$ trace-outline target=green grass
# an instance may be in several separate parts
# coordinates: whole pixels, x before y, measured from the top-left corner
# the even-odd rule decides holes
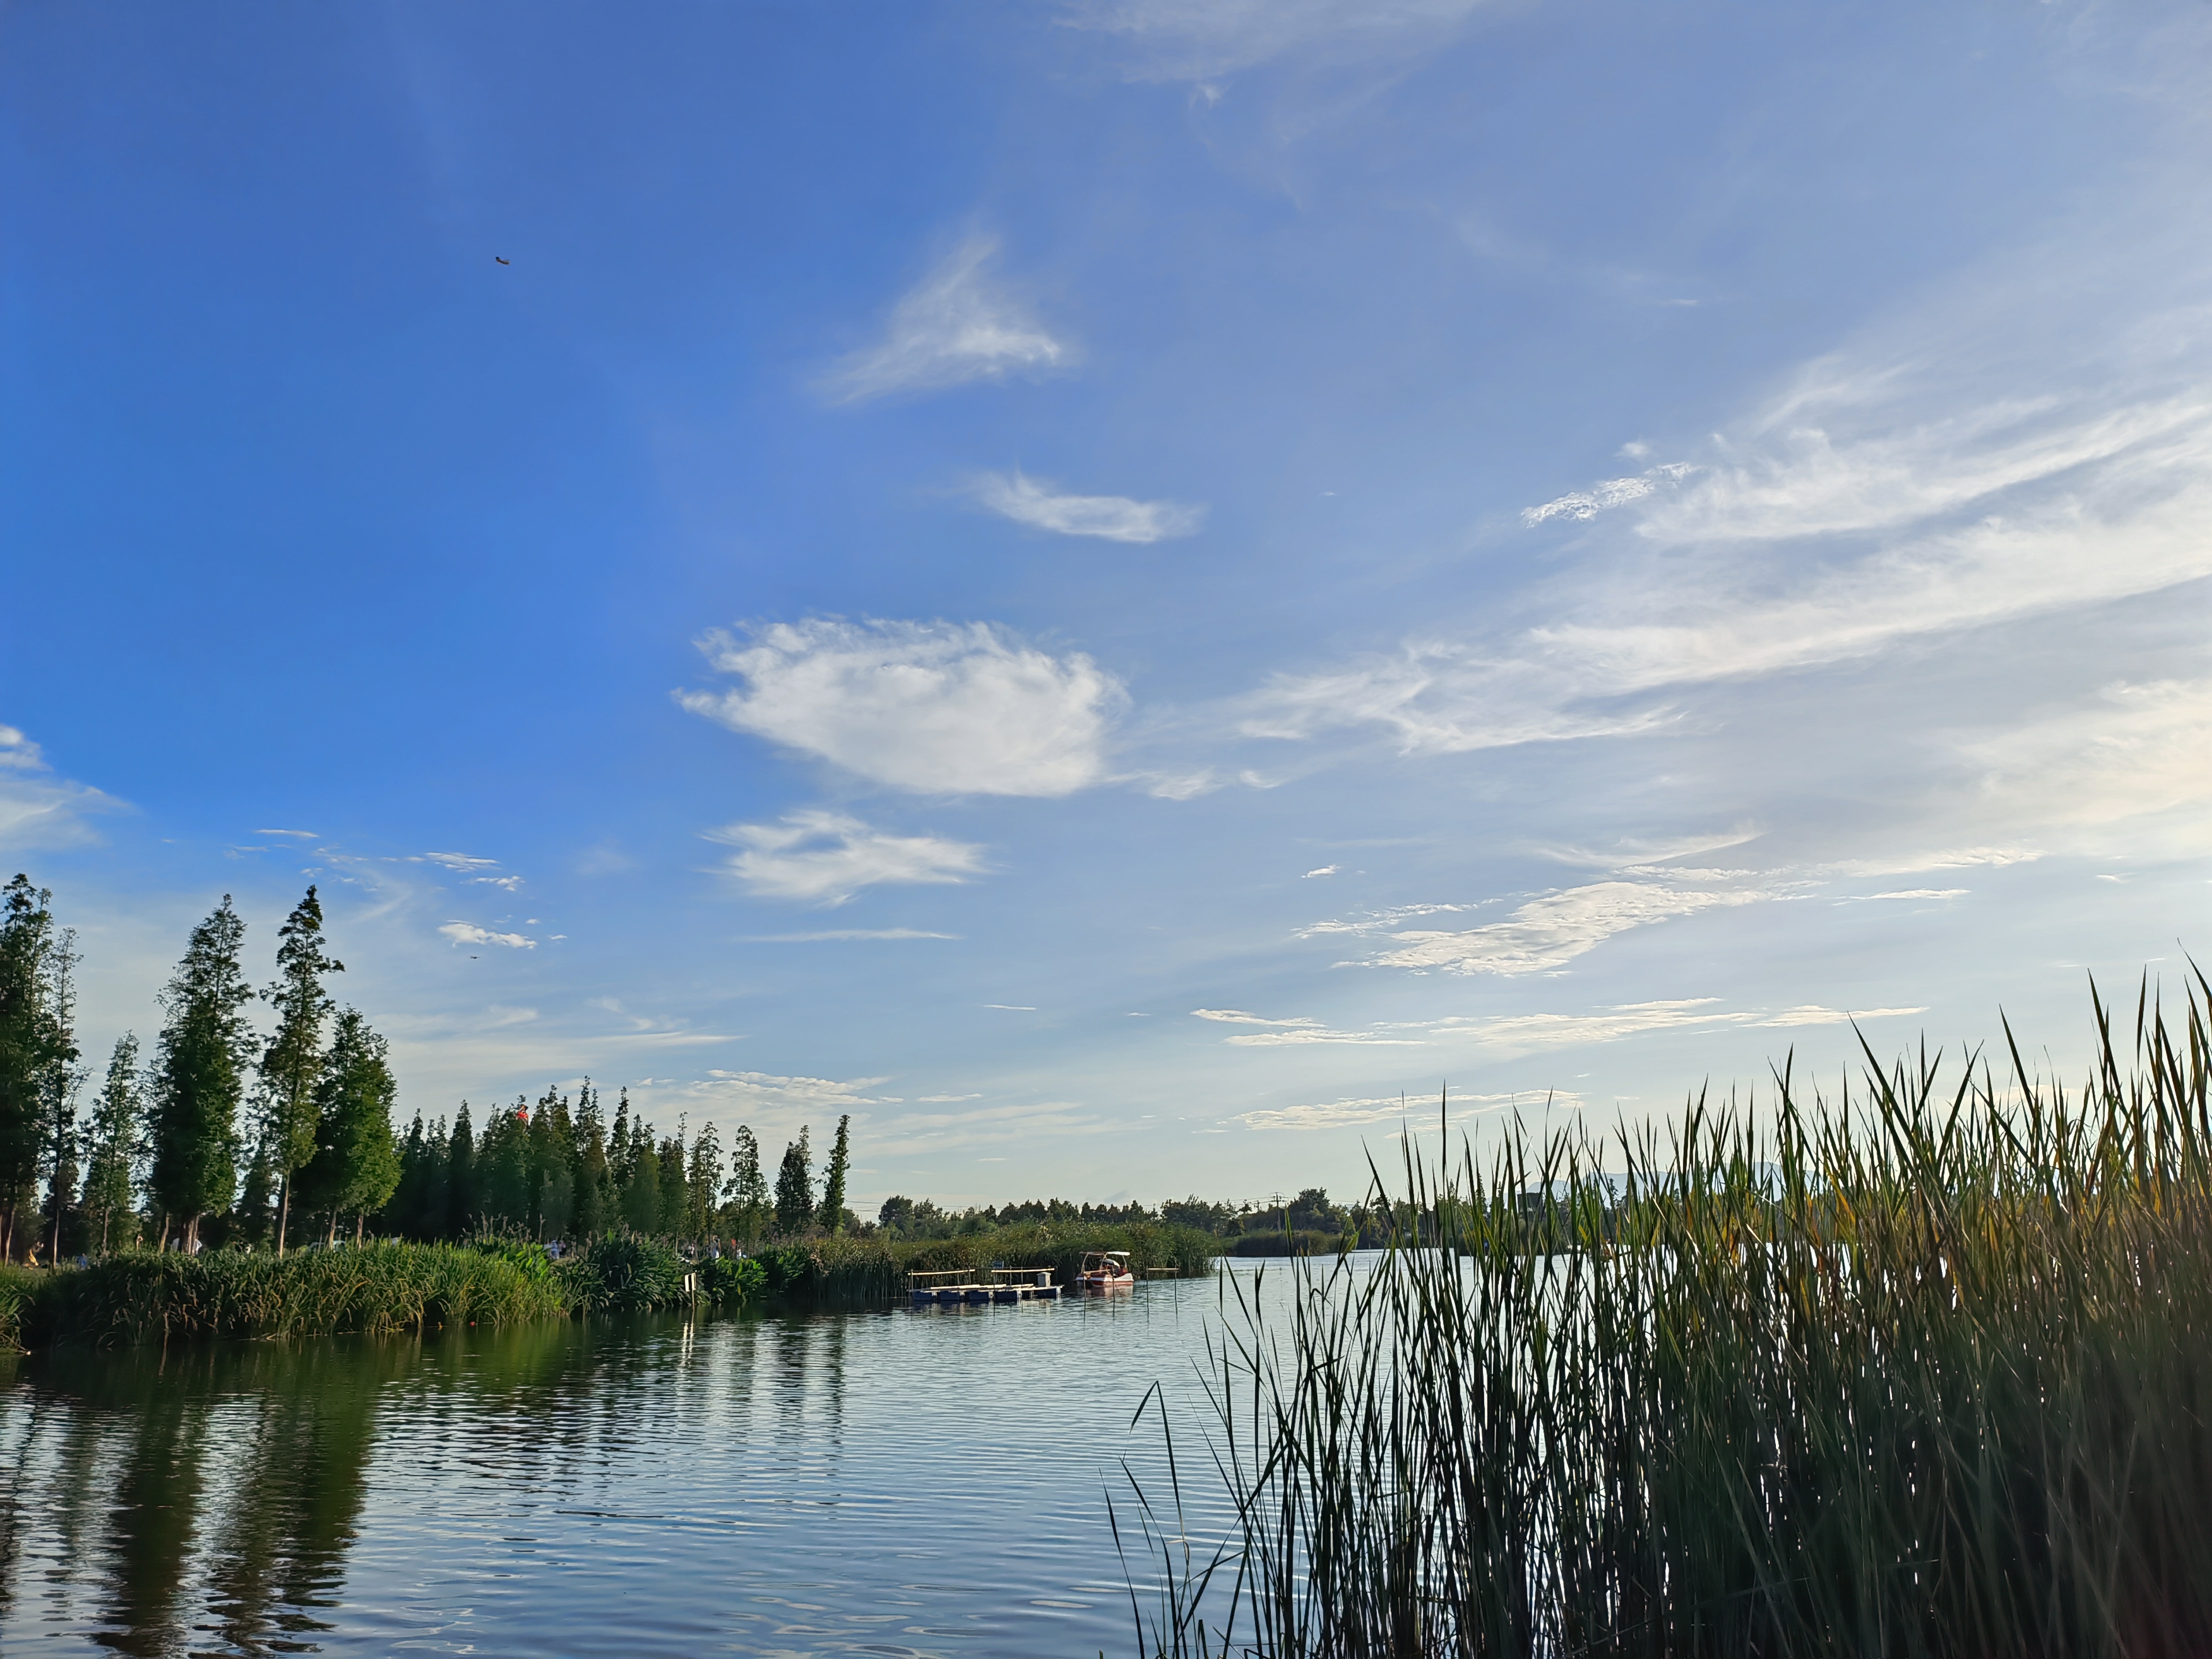
[[[1805,1097],[1784,1070],[1765,1111],[1695,1105],[1672,1135],[1594,1143],[1512,1134],[1489,1161],[1406,1166],[1377,1205],[1410,1204],[1446,1249],[1394,1249],[1376,1265],[1296,1266],[1287,1314],[1224,1288],[1227,1334],[1212,1352],[1213,1448],[1237,1516],[1229,1545],[1210,1562],[1180,1541],[1186,1528],[1164,1504],[1143,1512],[1167,1576],[1146,1640],[1156,1652],[1266,1655],[2168,1656],[2212,1650],[2212,1054],[2201,977],[2177,1026],[2143,1004],[2124,1070],[2099,1005],[2100,1073],[2071,1097],[2021,1062],[1949,1069],[1920,1056],[1884,1071],[1869,1052],[1865,1089],[1838,1102]],[[1589,1175],[1626,1171],[1634,1197],[1609,1206]]]

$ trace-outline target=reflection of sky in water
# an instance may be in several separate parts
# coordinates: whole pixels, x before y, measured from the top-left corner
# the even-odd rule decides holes
[[[1188,1408],[1217,1297],[1211,1282],[1153,1285],[1107,1302],[779,1319],[550,1325],[401,1340],[202,1346],[169,1353],[49,1353],[19,1362],[0,1410],[0,1463],[10,1470],[0,1523],[0,1649],[13,1658],[100,1647],[129,1654],[416,1651],[958,1655],[1125,1652],[1132,1644],[1131,1603],[1105,1516],[1109,1482],[1127,1520],[1121,1464],[1159,1468],[1158,1428],[1127,1425],[1156,1378]]]

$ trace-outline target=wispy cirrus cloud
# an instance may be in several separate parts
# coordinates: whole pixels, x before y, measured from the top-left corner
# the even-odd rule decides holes
[[[1252,1021],[1273,1029],[1227,1040],[1241,1047],[1282,1046],[1299,1042],[1302,1030],[1319,1033],[1306,1041],[1335,1041],[1476,1050],[1498,1060],[1614,1042],[1650,1036],[1730,1029],[1786,1030],[1906,1017],[1927,1012],[1923,1006],[1850,1010],[1807,1004],[1778,1011],[1726,1007],[1716,998],[1662,1000],[1604,1006],[1580,1013],[1540,1012],[1382,1023],[1360,1032],[1331,1033],[1317,1021]],[[1398,1116],[1398,1101],[1376,1097],[1285,1109],[1292,1115],[1261,1114],[1267,1127],[1324,1127]],[[1532,1098],[1525,1091],[1518,1096],[1453,1096],[1454,1104]]]
[[[1632,929],[1708,910],[1759,902],[1780,896],[1773,889],[1710,886],[1682,887],[1646,882],[1607,881],[1541,896],[1522,904],[1503,921],[1462,931],[1395,928],[1403,911],[1373,919],[1327,921],[1301,930],[1301,938],[1340,933],[1385,937],[1389,945],[1360,960],[1358,965],[1510,976],[1559,970],[1613,936]]]
[[[1227,1121],[1260,1130],[1322,1130],[1397,1121],[1425,1127],[1434,1124],[1438,1105],[1433,1099],[1401,1097],[1347,1097],[1328,1102],[1297,1104],[1284,1108],[1257,1109],[1235,1115]],[[1490,1094],[1454,1095],[1449,1101],[1451,1121],[1456,1122],[1463,1116],[1482,1116],[1501,1109],[1519,1100],[1540,1103],[1544,1097]],[[1572,1097],[1571,1103],[1579,1104],[1579,1097]]]
[[[1258,1028],[1224,1038],[1230,1045],[1245,1047],[1348,1045],[1419,1046],[1420,1039],[1392,1036],[1383,1030],[1352,1030],[1331,1029],[1317,1018],[1302,1017],[1285,1019],[1267,1018],[1238,1010],[1193,1009],[1193,1017],[1214,1022]]]
[[[1530,525],[1608,518],[1571,574],[1525,596],[1537,620],[1513,632],[1425,633],[1389,651],[1274,677],[1243,710],[1246,734],[1297,741],[1339,729],[1378,729],[1406,753],[1442,753],[1571,738],[1639,736],[1682,729],[1708,687],[1862,662],[1918,641],[2102,608],[2212,576],[2212,398],[2173,388],[2206,380],[2197,311],[2145,314],[2123,332],[2081,347],[2063,368],[2045,364],[2027,392],[1994,344],[1961,345],[1976,326],[1938,310],[1888,338],[1810,362],[1780,394],[1713,440],[1705,454],[1556,498],[1523,514]]]
[[[412,861],[431,863],[457,873],[466,873],[497,867],[499,861],[493,859],[453,852],[429,852],[416,856]]]
[[[123,809],[121,802],[95,788],[56,776],[39,746],[17,727],[0,724],[0,848],[11,851],[75,845],[94,838],[89,818]]]
[[[1032,479],[1018,471],[1009,474],[986,471],[970,484],[970,494],[986,508],[1021,524],[1060,534],[1142,544],[1194,534],[1204,520],[1206,507],[1163,501],[1147,501],[1118,495],[1084,495],[1060,492],[1048,481]]]
[[[717,629],[701,642],[712,665],[743,682],[736,690],[678,693],[680,706],[728,726],[822,758],[874,782],[915,792],[1053,797],[1067,794],[1105,780],[1107,738],[1127,698],[1119,681],[1079,652],[1054,657],[988,623],[815,621],[757,627],[740,635]]]
[[[992,277],[990,268],[1000,249],[997,238],[976,235],[964,241],[895,304],[878,342],[846,357],[821,380],[821,390],[835,402],[858,403],[899,392],[942,389],[976,380],[1043,374],[1071,367],[1077,356],[1071,343],[1048,331],[1022,301]]]
[[[789,814],[775,823],[737,823],[708,833],[708,838],[740,848],[726,863],[724,871],[754,894],[837,906],[866,888],[880,884],[957,884],[986,869],[981,847],[934,836],[889,835],[848,815],[817,809]],[[814,937],[919,937],[901,932],[823,935]]]

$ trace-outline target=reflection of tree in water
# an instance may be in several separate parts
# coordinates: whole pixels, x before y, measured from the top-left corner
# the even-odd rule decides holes
[[[74,1630],[114,1652],[164,1659],[195,1653],[312,1653],[338,1618],[349,1552],[362,1522],[373,1455],[419,1480],[489,1474],[505,1484],[556,1490],[596,1480],[632,1446],[710,1433],[720,1401],[702,1359],[713,1340],[703,1329],[686,1365],[680,1328],[654,1318],[617,1331],[564,1321],[428,1337],[181,1346],[170,1350],[49,1351],[23,1361],[0,1461],[0,1630]],[[812,1379],[810,1392],[842,1427],[843,1340],[820,1329],[787,1328],[777,1353]]]
[[[234,1461],[226,1470],[228,1493],[210,1540],[209,1601],[217,1627],[242,1652],[313,1650],[304,1638],[330,1627],[315,1611],[333,1607],[365,1493],[367,1465],[375,1443],[377,1401],[383,1386],[410,1360],[410,1342],[325,1343],[268,1351],[269,1364],[242,1401]]]
[[[62,1564],[44,1574],[64,1619],[70,1583],[89,1581],[100,1601],[91,1640],[120,1653],[163,1657],[213,1647],[247,1654],[311,1651],[338,1596],[364,1502],[370,1455],[394,1425],[384,1402],[412,1395],[432,1419],[481,1419],[469,1398],[532,1389],[563,1374],[572,1340],[565,1324],[428,1344],[403,1338],[185,1346],[173,1350],[52,1351],[24,1364],[35,1403],[21,1419],[37,1447],[5,1447],[15,1478],[0,1485],[0,1614],[18,1615],[27,1529],[40,1529],[38,1555]]]

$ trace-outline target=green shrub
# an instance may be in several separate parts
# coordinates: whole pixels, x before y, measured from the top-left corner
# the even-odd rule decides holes
[[[767,1297],[768,1273],[762,1262],[750,1257],[724,1257],[708,1259],[699,1266],[702,1299],[718,1308],[732,1309],[748,1304],[757,1305]]]
[[[604,1235],[558,1263],[554,1273],[569,1307],[580,1312],[629,1312],[673,1306],[686,1299],[682,1284],[689,1269],[673,1249],[655,1240],[627,1231]]]

